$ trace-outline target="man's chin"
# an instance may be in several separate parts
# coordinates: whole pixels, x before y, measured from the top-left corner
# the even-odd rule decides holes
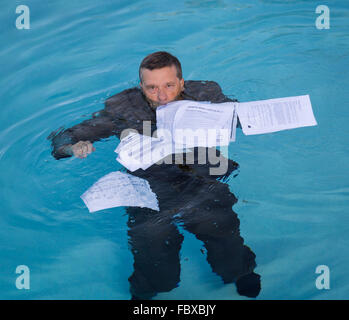
[[[149,102],[152,108],[156,108],[160,106],[164,105],[170,102],[170,101],[163,102],[159,102],[153,101],[150,100]]]
[[[163,102],[156,101],[150,100],[148,97],[147,100],[150,106],[154,109],[156,109],[158,107],[174,101],[181,100],[181,92],[179,95],[174,98],[174,99]]]

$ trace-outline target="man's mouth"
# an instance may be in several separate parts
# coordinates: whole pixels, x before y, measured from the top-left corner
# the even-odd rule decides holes
[[[154,101],[147,98],[148,101],[150,105],[153,109],[155,109],[160,106],[163,105],[164,105],[173,101],[180,100],[181,98],[181,94],[179,94],[176,98],[172,100],[160,101]]]
[[[170,102],[171,101],[158,101],[148,100],[152,108],[156,108],[162,105],[164,105]]]

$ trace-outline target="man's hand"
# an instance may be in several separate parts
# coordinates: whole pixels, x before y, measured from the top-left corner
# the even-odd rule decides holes
[[[72,153],[75,157],[82,158],[86,158],[87,156],[88,155],[94,151],[95,151],[95,149],[90,141],[80,141],[75,144],[71,146],[71,149]]]

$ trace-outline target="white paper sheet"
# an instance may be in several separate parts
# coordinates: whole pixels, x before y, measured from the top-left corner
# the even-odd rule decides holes
[[[244,135],[261,134],[307,126],[312,126],[317,125],[312,109],[309,95],[305,95],[303,96],[299,96],[275,99],[247,102],[237,104],[237,112],[242,128]]]
[[[194,147],[205,147],[224,146],[236,140],[236,129],[238,117],[245,135],[266,133],[306,126],[312,126],[317,124],[313,114],[309,95],[256,101],[241,103],[231,102],[215,104],[211,103],[186,100],[176,101],[157,108],[157,138],[142,135],[133,132],[121,141],[115,151],[118,155],[117,160],[131,172],[140,169],[145,170],[155,163],[171,154],[187,152]]]
[[[234,111],[234,103],[207,104],[203,104],[199,102],[191,103],[181,107],[177,112],[174,121],[173,130],[175,143],[181,146],[184,141],[183,136],[187,136],[186,132],[192,132],[193,135],[198,137],[188,139],[183,146],[186,147],[211,147],[228,145],[231,137],[232,124]]]
[[[119,156],[115,159],[119,162],[127,169],[132,172],[139,169],[145,170],[160,160],[161,160],[171,154],[187,152],[190,150],[176,149],[170,137],[158,130],[158,138],[153,138],[148,136],[144,136],[137,133],[131,133],[121,141],[115,151]]]
[[[152,142],[153,138],[148,136],[141,135],[134,132],[130,132],[126,137],[121,140],[119,145],[114,151],[119,154],[117,160],[123,165],[131,171],[134,171],[142,167],[143,165],[151,163],[151,152]]]
[[[119,171],[115,171],[108,174],[101,178],[95,183],[85,192],[80,196],[91,213],[93,212],[114,207],[123,206],[128,206],[145,207],[159,211],[158,202],[156,196],[152,191],[149,185],[148,181]]]
[[[186,100],[182,100],[178,101],[172,102],[162,106],[159,106],[156,110],[156,126],[158,130],[168,130],[172,135],[173,126],[173,122],[175,118],[175,116],[179,108],[184,104],[188,103],[188,101]]]
[[[230,140],[230,142],[235,142],[236,140],[236,136],[237,120],[238,120],[236,104],[234,104],[234,110],[232,124]]]
[[[187,100],[180,100],[157,108],[157,127],[169,131],[172,136],[173,141],[177,149],[197,147],[207,147],[227,145],[229,144],[230,139],[235,139],[234,132],[232,134],[232,127],[234,111],[234,103],[230,102],[217,104]]]

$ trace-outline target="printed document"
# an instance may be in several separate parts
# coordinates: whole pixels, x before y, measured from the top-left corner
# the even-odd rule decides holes
[[[231,139],[235,140],[234,131],[232,134],[232,126],[234,118],[234,103],[230,102],[217,104],[204,102],[185,100],[180,100],[157,108],[157,128],[169,131],[171,137],[177,149],[184,148],[221,146],[228,145]]]
[[[240,103],[236,105],[237,112],[242,128],[244,135],[260,134],[308,126],[313,126],[317,125],[312,109],[309,95],[299,96],[265,100]]]
[[[133,132],[129,133],[124,139],[123,138],[115,151],[119,156],[115,159],[130,171],[132,172],[139,169],[145,170],[157,162],[165,158],[171,154],[187,152],[191,152],[190,150],[176,149],[172,141],[172,139],[165,134],[161,134],[161,130],[158,130],[159,133],[157,138],[146,136]]]
[[[157,134],[156,138],[142,135],[132,132],[120,142],[115,151],[118,155],[117,160],[131,172],[141,168],[145,170],[155,163],[171,154],[187,152],[191,152],[190,148],[197,147],[204,147],[225,146],[236,140],[236,130],[238,118],[241,124],[242,130],[245,135],[261,134],[307,126],[317,125],[313,112],[309,95],[291,97],[256,101],[240,103],[234,102],[219,103],[219,104],[186,100],[182,100],[169,103],[156,109],[157,127]]]
[[[81,196],[82,199],[90,212],[93,212],[114,207],[122,206],[145,207],[159,211],[158,201],[155,194],[153,193],[147,180],[139,178],[123,172],[117,171],[108,174],[101,178],[95,183],[85,192]]]

